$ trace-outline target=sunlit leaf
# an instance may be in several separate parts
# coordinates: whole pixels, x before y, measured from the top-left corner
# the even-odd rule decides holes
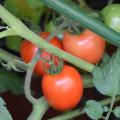
[[[104,61],[102,65],[101,63],[101,67],[96,67],[93,72],[93,78],[94,84],[97,90],[104,95],[111,96],[112,96],[115,91],[116,95],[120,95],[120,49],[119,47],[116,53],[112,55],[112,56],[108,61],[108,57],[106,60],[106,62]]]
[[[94,100],[88,100],[85,105],[85,108],[84,109],[86,113],[91,119],[96,120],[100,119],[102,116],[103,112],[102,105],[98,102]]]

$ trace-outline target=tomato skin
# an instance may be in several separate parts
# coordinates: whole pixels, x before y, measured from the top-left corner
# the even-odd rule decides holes
[[[52,38],[49,42],[53,45],[61,49],[63,49],[62,42],[58,39],[59,38],[55,36],[55,37]],[[50,34],[49,32],[41,32],[40,35],[42,38],[46,40]]]
[[[102,9],[101,14],[103,18],[104,23],[109,27],[116,31],[120,33],[120,4],[113,4],[109,5],[103,8],[103,11]]]
[[[57,74],[52,75],[50,74],[46,74],[43,76],[42,83],[42,88],[44,96],[50,105],[55,109],[61,111],[66,111],[71,109],[75,107],[80,101],[83,94],[83,88],[82,77],[80,76],[79,72],[76,71],[76,69],[70,66],[66,65],[65,64],[61,72]]]
[[[21,45],[20,49],[20,53],[21,57],[23,60],[23,61],[27,63],[30,62],[35,55],[38,49],[39,48],[35,45],[26,40],[24,40]]]
[[[27,63],[30,62],[35,55],[38,49],[38,47],[30,42],[26,40],[24,40],[21,45],[21,49],[20,51],[21,57],[23,60],[23,61]],[[43,76],[41,75],[45,74],[45,70],[44,67],[46,66],[48,69],[49,65],[48,63],[44,63],[43,60],[39,60],[36,64],[34,71],[38,76]],[[53,45],[61,49],[63,49],[62,43],[61,43],[57,37],[53,37],[49,42]],[[49,53],[44,50],[43,49],[40,55],[40,57],[44,58],[48,60],[50,60],[50,53]],[[40,35],[43,39],[47,39],[47,37],[51,34],[48,32],[41,32]],[[54,58],[56,58],[55,56]]]
[[[64,33],[63,40],[63,46],[64,50],[78,57],[91,63],[95,64],[100,61],[104,53],[105,49],[105,40],[101,37],[93,32],[87,29],[85,30],[84,30],[82,34],[78,35],[73,35],[66,32]]]

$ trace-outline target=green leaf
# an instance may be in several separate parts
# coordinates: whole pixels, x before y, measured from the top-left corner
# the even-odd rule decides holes
[[[115,107],[113,111],[114,115],[118,118],[120,118],[120,106],[116,106],[118,107]]]
[[[22,78],[21,78],[17,75],[15,73],[6,71],[7,70],[0,69],[0,92],[4,92],[8,90],[10,90],[13,94],[17,95],[25,93],[24,92],[24,88],[23,90],[24,82]]]
[[[87,115],[92,119],[97,120],[101,118],[103,113],[102,105],[98,102],[94,100],[88,100],[85,105],[85,108],[84,109]]]
[[[109,107],[108,106],[104,106],[103,109],[104,112],[108,112],[109,111]]]
[[[53,22],[54,21],[50,21],[47,25],[46,23],[45,30],[46,31],[50,32],[54,31],[54,30],[56,27]]]
[[[93,81],[96,88],[101,94],[109,96],[112,96],[115,91],[116,95],[120,95],[120,48],[118,48],[117,52],[113,54],[111,58],[105,62],[104,61],[101,65],[101,67],[96,67],[93,71]]]
[[[6,105],[6,104],[2,98],[0,96],[0,120],[13,120],[10,114],[5,105]]]

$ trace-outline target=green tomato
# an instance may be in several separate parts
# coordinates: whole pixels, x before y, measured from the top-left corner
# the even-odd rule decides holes
[[[103,9],[101,12],[104,22],[107,26],[120,33],[120,4],[112,4],[110,5],[109,5],[104,8]]]
[[[22,42],[22,38],[17,36],[9,36],[11,37],[7,37],[6,40],[6,46],[10,49],[14,51],[19,52],[21,43]]]

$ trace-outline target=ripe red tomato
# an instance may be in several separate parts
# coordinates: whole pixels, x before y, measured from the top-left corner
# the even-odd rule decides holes
[[[78,35],[73,35],[66,32],[64,33],[63,40],[63,46],[64,50],[76,56],[89,62],[94,64],[100,61],[104,53],[105,49],[105,41],[102,37],[91,31],[87,29],[88,30],[84,30],[84,32],[82,34]]]
[[[55,109],[60,111],[64,111],[69,110],[75,107],[80,101],[83,94],[83,87],[82,78],[79,73],[76,69],[70,66],[66,65],[65,64],[61,72],[57,74],[52,75],[50,74],[46,74],[43,76],[42,83],[42,88],[44,96],[50,105]]]
[[[36,53],[38,49],[38,47],[30,42],[26,40],[24,40],[21,45],[21,49],[20,51],[21,57],[23,60],[23,61],[27,63],[30,62]],[[48,67],[49,67],[49,64],[48,63],[44,63],[44,62],[43,60],[39,60],[36,65],[35,68],[34,72],[38,75],[40,76],[44,74],[45,72],[45,66]],[[62,49],[62,44],[57,37],[53,37],[49,42],[55,46],[61,49]],[[49,53],[44,50],[43,50],[40,55],[40,57],[44,58],[48,60],[50,60],[50,53]],[[47,39],[50,34],[49,32],[41,32],[40,35],[43,39]],[[57,58],[55,57],[54,57],[55,59]]]

